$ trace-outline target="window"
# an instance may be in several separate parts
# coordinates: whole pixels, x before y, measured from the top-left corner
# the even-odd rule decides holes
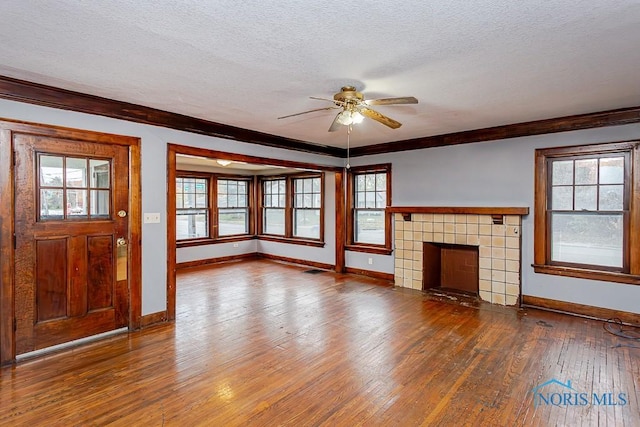
[[[38,153],[38,185],[39,221],[54,220],[100,220],[108,219],[111,214],[111,183],[110,174],[111,164],[109,160],[102,159],[70,157],[61,155]]]
[[[311,178],[296,178],[293,180],[294,192],[294,220],[293,235],[299,237],[316,239],[320,239],[321,191],[321,181],[319,177]]]
[[[390,165],[382,165],[351,168],[348,173],[348,198],[347,202],[348,212],[347,249],[361,251],[387,254],[391,252],[390,221],[390,216],[386,213],[385,208],[390,205],[391,196]]]
[[[205,178],[183,177],[176,178],[176,222],[177,240],[202,238],[210,237],[209,222],[209,180]]]
[[[304,241],[310,243],[323,240],[323,174],[315,174],[291,175],[275,177],[262,177],[261,182],[262,195],[261,238],[292,241]]]
[[[263,233],[285,236],[285,220],[286,198],[286,179],[271,179],[262,182],[263,190]]]
[[[197,244],[208,244],[218,240],[222,241],[240,237],[246,238],[251,232],[251,187],[252,177],[237,177],[221,176],[203,173],[182,173],[176,179],[176,239],[182,243]]]
[[[536,150],[535,263],[533,268],[536,272],[633,283],[639,283],[640,263],[639,256],[629,249],[638,245],[640,207],[632,202],[638,200],[639,190],[631,177],[640,172],[638,165],[638,143],[611,143],[577,147],[567,147]]]
[[[249,233],[249,185],[248,181],[227,179],[217,179],[217,199],[218,221],[218,234],[220,237],[224,236],[239,235]]]

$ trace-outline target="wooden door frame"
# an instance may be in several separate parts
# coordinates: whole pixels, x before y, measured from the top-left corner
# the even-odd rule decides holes
[[[344,168],[340,167],[328,166],[302,162],[260,157],[226,152],[169,143],[167,147],[167,320],[174,320],[176,316],[176,206],[176,155],[181,154],[251,163],[325,171],[335,173],[335,198],[336,216],[335,225],[336,229],[335,236],[335,261],[334,270],[342,274],[345,270],[345,246],[344,235],[345,214],[344,209],[345,203]]]
[[[15,264],[14,241],[14,226],[15,214],[13,133],[19,133],[72,140],[122,145],[129,148],[129,256],[128,269],[130,303],[128,325],[129,330],[139,329],[141,320],[141,184],[140,168],[141,162],[140,138],[41,124],[18,121],[0,118],[0,365],[15,361],[15,286],[14,282]]]

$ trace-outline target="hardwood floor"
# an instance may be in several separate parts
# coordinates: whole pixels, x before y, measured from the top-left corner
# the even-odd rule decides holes
[[[382,280],[327,272],[310,274],[300,267],[259,260],[182,270],[177,277],[177,321],[172,324],[163,324],[0,369],[0,425],[75,425],[278,426],[341,425],[350,426],[479,425],[486,426],[531,425],[577,425],[640,426],[640,343],[607,334],[601,322],[530,309],[522,310],[460,301],[392,287]],[[554,379],[558,381],[538,389],[539,396],[532,389]]]

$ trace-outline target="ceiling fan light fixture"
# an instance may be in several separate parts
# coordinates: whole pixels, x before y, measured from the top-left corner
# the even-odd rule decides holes
[[[353,124],[357,124],[361,123],[364,119],[365,118],[361,113],[357,111],[353,111],[351,114],[351,119]]]
[[[351,112],[347,110],[343,110],[337,117],[336,121],[342,125],[349,125],[353,123],[353,120]]]

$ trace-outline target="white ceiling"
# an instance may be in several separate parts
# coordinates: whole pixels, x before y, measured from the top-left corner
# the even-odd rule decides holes
[[[640,105],[640,0],[490,0],[390,1],[282,0],[278,1],[136,0],[87,1],[77,0],[0,0],[0,74],[201,118],[217,122],[324,145],[346,147],[346,130],[326,132],[336,112],[323,111],[277,121],[278,116],[332,105],[308,96],[329,98],[343,86],[351,83],[368,98],[416,96],[420,104],[374,107],[404,125],[394,131],[368,119],[351,134],[352,147],[515,123]]]

